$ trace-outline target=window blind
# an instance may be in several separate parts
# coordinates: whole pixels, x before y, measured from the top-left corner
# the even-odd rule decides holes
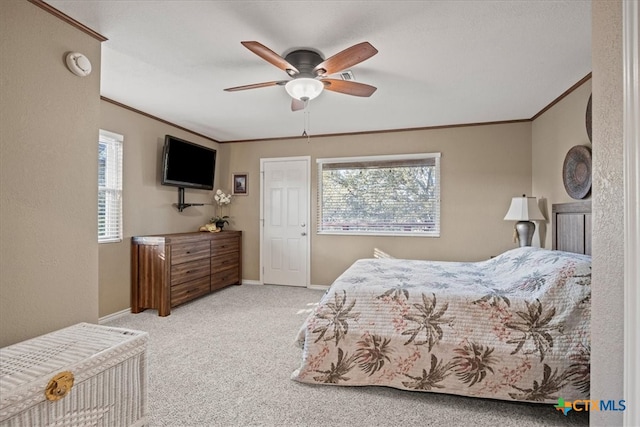
[[[440,153],[423,153],[421,154],[324,159],[317,159],[318,169],[318,190],[317,231],[321,234],[358,234],[440,236]]]
[[[122,241],[123,236],[122,229],[122,152],[123,136],[101,130],[100,129],[98,151],[98,242],[101,243]]]

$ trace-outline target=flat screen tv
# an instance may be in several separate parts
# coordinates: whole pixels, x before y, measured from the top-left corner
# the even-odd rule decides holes
[[[216,150],[189,142],[166,134],[163,151],[162,172],[162,179],[161,184],[179,187],[212,190],[214,185],[214,179],[216,160]]]

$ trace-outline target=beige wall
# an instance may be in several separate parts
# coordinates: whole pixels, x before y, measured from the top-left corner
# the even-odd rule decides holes
[[[551,209],[553,203],[563,203],[577,201],[568,195],[563,183],[562,173],[564,160],[569,149],[576,145],[591,146],[586,129],[585,121],[586,109],[591,91],[591,80],[588,80],[532,122],[532,195],[536,196],[542,211],[548,221],[551,217]],[[539,246],[551,249],[552,245],[552,231],[550,221],[539,225],[539,230],[535,238],[539,238]],[[584,200],[592,198],[590,193]]]
[[[190,229],[210,216],[206,208],[191,208],[180,214],[169,205],[177,198],[175,189],[161,188],[155,180],[160,136],[168,132],[199,142],[198,138],[99,102],[100,43],[23,0],[0,1],[0,210],[0,347],[81,321],[97,321],[98,306],[98,262],[100,258],[100,299],[105,301],[99,312],[106,314],[128,307],[128,243],[101,246],[99,256],[96,240],[97,136],[99,127],[125,135],[125,236]],[[315,157],[396,152],[443,151],[443,237],[439,239],[359,239],[357,246],[346,245],[340,237],[324,236],[313,244],[315,266],[311,282],[328,283],[345,265],[330,265],[337,260],[333,250],[350,258],[369,254],[373,245],[403,257],[443,259],[481,259],[510,247],[511,225],[502,220],[510,196],[535,189],[534,194],[558,194],[558,182],[542,182],[544,157],[539,154],[547,121],[560,125],[562,121],[543,116],[533,124],[502,125],[338,138],[313,138],[308,146],[303,140],[221,145],[218,183],[222,186],[232,171],[250,172],[250,196],[233,201],[234,225],[246,231],[245,243],[257,243],[256,207],[259,157],[306,155]],[[593,1],[593,116],[594,196],[592,350],[592,398],[622,399],[623,371],[623,292],[622,247],[623,191],[622,169],[621,2],[617,1]],[[83,51],[93,63],[94,73],[83,80],[69,73],[64,66],[63,53],[72,50]],[[257,248],[245,245],[245,278],[257,280]],[[592,412],[591,425],[621,425],[621,414]],[[568,102],[576,102],[575,121],[582,114],[586,85]],[[207,192],[188,192],[187,201],[205,201]]]
[[[124,242],[100,245],[100,317],[129,308],[130,281],[129,238],[135,235],[194,230],[213,214],[212,206],[190,208],[181,213],[171,206],[177,199],[177,189],[159,185],[159,164],[163,136],[167,133],[219,149],[216,188],[231,189],[231,172],[247,172],[249,176],[249,196],[235,197],[230,209],[232,218],[230,228],[244,230],[243,276],[245,280],[259,280],[259,158],[302,156],[312,156],[312,229],[315,229],[315,158],[326,157],[441,151],[442,155],[442,238],[404,238],[323,236],[312,234],[311,284],[328,285],[357,258],[371,256],[373,248],[377,247],[398,257],[446,260],[473,260],[484,259],[515,246],[511,239],[513,224],[502,220],[511,197],[526,193],[542,198],[547,208],[542,210],[549,217],[551,204],[572,201],[564,189],[561,175],[563,158],[570,146],[589,143],[584,124],[586,103],[591,90],[591,81],[587,81],[532,123],[521,123],[334,137],[312,138],[309,144],[304,139],[225,144],[218,144],[106,102],[102,101],[101,128],[124,135],[124,182]],[[187,190],[187,201],[210,203],[210,192]],[[549,222],[537,225],[547,237],[536,238],[545,248],[551,245]]]
[[[94,322],[98,320],[98,246],[96,241],[97,229],[97,143],[99,122],[100,42],[83,33],[24,0],[7,0],[0,2],[0,230],[0,347],[83,321]],[[79,78],[66,69],[64,56],[68,51],[79,51],[85,54],[93,64],[93,72],[89,77]]]
[[[593,118],[593,153],[594,167],[593,190],[593,231],[592,318],[591,325],[592,347],[591,397],[595,399],[623,399],[624,303],[624,193],[623,118],[622,4],[620,0],[612,1],[594,1],[592,5]],[[622,413],[593,412],[590,419],[591,425],[622,425]],[[633,328],[639,325],[626,325]]]
[[[101,317],[126,309],[130,306],[130,237],[140,235],[195,231],[213,216],[212,191],[185,189],[185,202],[190,203],[205,203],[205,206],[196,206],[187,208],[180,212],[172,205],[178,202],[178,187],[164,186],[160,185],[162,148],[164,141],[164,135],[169,134],[199,144],[217,149],[217,167],[215,181],[217,185],[222,177],[227,175],[225,150],[220,149],[219,144],[151,118],[139,114],[105,101],[101,101],[100,129],[124,135],[123,150],[123,242],[99,244],[99,313]]]
[[[249,196],[235,198],[231,206],[232,227],[244,230],[243,279],[259,280],[259,187],[260,183],[259,166],[261,158],[300,156],[311,156],[312,160],[312,232],[315,228],[316,186],[316,158],[422,152],[441,152],[441,204],[441,238],[413,237],[375,237],[318,235],[311,232],[311,285],[328,285],[352,263],[359,258],[372,256],[373,248],[377,247],[397,257],[420,259],[449,260],[482,260],[514,247],[512,240],[513,224],[503,220],[512,197],[531,192],[531,123],[520,123],[333,137],[312,137],[309,143],[304,139],[222,144],[230,147],[230,172],[249,172]]]
[[[125,235],[188,230],[211,215],[206,208],[191,208],[180,214],[169,205],[177,198],[175,189],[161,188],[155,179],[160,136],[167,132],[203,143],[207,142],[99,102],[100,43],[23,0],[0,1],[0,213],[0,347],[81,321],[97,321],[98,306],[98,258],[100,262],[101,315],[128,307],[128,243],[101,246],[99,255],[96,240],[97,135],[99,127],[125,135]],[[544,182],[544,136],[555,125],[561,126],[563,113],[554,110],[532,123],[335,138],[313,138],[308,146],[303,140],[222,145],[218,184],[227,188],[231,171],[250,172],[250,196],[233,201],[234,227],[246,230],[245,243],[258,242],[256,217],[259,157],[306,155],[317,157],[395,152],[443,151],[443,238],[393,239],[360,238],[356,246],[348,245],[340,237],[324,236],[313,243],[315,267],[312,278],[313,283],[328,283],[344,266],[337,263],[333,250],[350,258],[369,254],[373,245],[403,257],[443,259],[481,259],[510,247],[511,225],[501,220],[511,196],[534,189],[534,194],[557,200],[559,181]],[[593,1],[593,116],[594,196],[592,350],[592,398],[622,399],[623,305],[622,237],[623,201],[621,116],[621,2],[617,1]],[[63,53],[72,50],[83,51],[93,63],[94,74],[81,80],[64,68]],[[245,244],[245,279],[257,279],[258,248]],[[621,414],[592,412],[591,425],[621,425]],[[575,103],[577,111],[566,113],[579,120],[588,86],[583,86],[566,103]],[[188,192],[187,201],[205,201],[207,192]]]
[[[502,220],[512,196],[531,192],[531,123],[523,123],[335,137],[312,138],[310,144],[303,140],[288,140],[225,144],[218,144],[102,100],[100,128],[124,135],[124,191],[123,198],[124,242],[99,245],[99,313],[102,317],[130,307],[130,236],[195,230],[213,215],[213,206],[191,207],[180,213],[171,205],[177,201],[177,188],[160,186],[160,156],[164,135],[168,133],[218,150],[216,187],[229,192],[232,172],[248,172],[249,196],[235,197],[230,207],[231,223],[229,228],[243,230],[243,280],[259,280],[259,158],[308,155],[312,157],[312,218],[315,212],[315,158],[345,156],[442,151],[442,238],[399,238],[324,236],[312,235],[311,284],[328,285],[357,258],[370,257],[375,246],[398,257],[452,260],[472,260],[485,259],[512,247],[512,224]],[[186,201],[196,203],[211,203],[211,192],[187,189]]]

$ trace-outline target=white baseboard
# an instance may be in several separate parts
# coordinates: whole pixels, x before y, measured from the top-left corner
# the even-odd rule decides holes
[[[127,308],[118,312],[107,315],[100,318],[98,323],[101,324],[107,323],[107,322],[115,320],[125,315],[130,313],[131,309]]]
[[[307,287],[308,289],[321,290],[328,290],[330,286],[326,285],[314,285],[312,284]]]
[[[98,324],[104,324],[117,319],[132,312],[130,308],[127,308],[122,310],[99,318]],[[261,281],[243,279],[242,282],[243,285],[253,285],[262,286],[264,285]],[[324,285],[312,285],[307,286],[308,289],[319,290],[328,290],[330,286]]]
[[[242,282],[243,285],[257,285],[262,286],[265,284],[264,283],[260,281],[254,280],[243,279]],[[321,290],[325,290],[329,289],[329,286],[325,285],[314,285],[312,284],[306,287],[308,289]]]

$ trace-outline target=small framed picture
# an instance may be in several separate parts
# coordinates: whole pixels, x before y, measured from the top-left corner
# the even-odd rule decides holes
[[[248,175],[245,173],[232,173],[232,195],[248,195]]]

